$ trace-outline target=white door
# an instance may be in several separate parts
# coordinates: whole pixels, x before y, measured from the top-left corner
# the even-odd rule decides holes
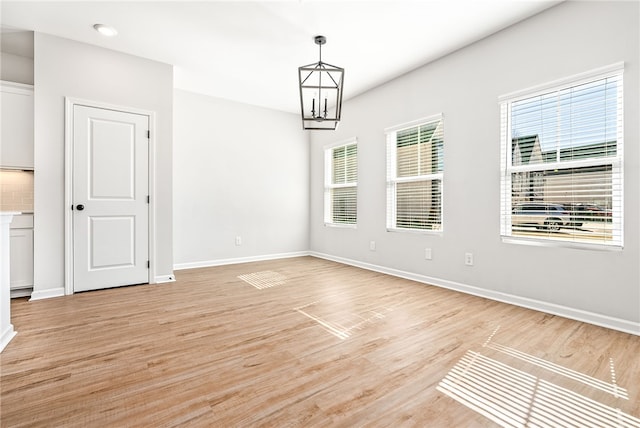
[[[73,291],[83,291],[111,287],[149,282],[148,253],[148,189],[149,117],[145,115],[78,105],[73,106],[73,206]]]

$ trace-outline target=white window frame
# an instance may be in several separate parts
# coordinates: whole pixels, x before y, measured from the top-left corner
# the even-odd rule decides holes
[[[624,245],[624,173],[623,169],[624,149],[624,109],[623,105],[624,89],[623,80],[624,62],[614,64],[504,95],[498,98],[500,109],[501,170],[500,209],[500,230],[502,241],[507,243],[603,250],[613,250],[622,249]],[[568,161],[560,161],[552,163],[512,166],[511,146],[512,142],[511,107],[515,102],[596,81],[618,76],[618,87],[622,94],[619,98],[617,106],[617,119],[616,156],[592,158]],[[617,189],[612,198],[613,212],[620,214],[612,219],[612,228],[619,231],[619,235],[610,242],[602,242],[592,243],[545,237],[532,238],[512,235],[512,173],[519,172],[575,168],[612,165],[612,182],[618,181]]]
[[[333,153],[335,149],[352,145],[356,145],[356,151],[358,142],[356,136],[348,139],[332,143],[323,147],[324,151],[324,222],[325,226],[345,228],[357,228],[357,195],[356,198],[356,221],[353,223],[339,223],[333,221],[332,190],[338,188],[355,188],[357,194],[358,181],[338,184],[332,183],[333,171]],[[356,165],[358,161],[358,155],[356,155]]]
[[[387,222],[386,229],[390,232],[398,232],[428,234],[442,235],[444,228],[444,217],[443,213],[444,201],[444,169],[438,173],[425,174],[409,177],[397,177],[397,133],[401,131],[438,121],[442,121],[442,125],[444,128],[444,115],[440,113],[409,122],[390,127],[385,129],[386,138],[387,160]],[[397,208],[396,191],[398,183],[416,182],[429,180],[440,180],[440,228],[435,230],[431,229],[424,229],[397,227]],[[443,132],[443,141],[444,139],[444,129]]]

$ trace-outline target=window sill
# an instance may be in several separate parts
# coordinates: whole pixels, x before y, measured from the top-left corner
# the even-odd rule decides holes
[[[387,227],[387,232],[409,233],[410,234],[431,235],[442,236],[443,234],[443,230],[438,230],[416,229],[393,228],[392,228]]]
[[[623,251],[623,246],[600,244],[594,244],[578,242],[574,242],[557,240],[551,240],[531,239],[509,236],[502,236],[501,239],[503,243],[510,244],[534,246],[547,247],[566,248],[596,251]]]
[[[357,224],[348,224],[332,223],[328,223],[326,222],[324,223],[325,227],[339,228],[348,229],[357,229]]]

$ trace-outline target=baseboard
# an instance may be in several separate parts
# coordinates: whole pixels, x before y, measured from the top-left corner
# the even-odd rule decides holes
[[[271,260],[307,256],[311,253],[307,251],[302,251],[300,252],[296,252],[271,254],[256,256],[236,258],[222,259],[204,261],[183,263],[174,264],[174,270],[180,270],[227,265],[232,264],[238,264],[251,262]]]
[[[60,297],[65,295],[65,291],[64,287],[55,288],[42,290],[35,290],[31,293],[31,297],[29,301],[44,299],[56,297]]]
[[[169,275],[164,275],[156,276],[154,280],[154,283],[162,283],[175,282],[175,275],[171,274]]]
[[[3,352],[2,351],[13,338],[17,333],[14,329],[13,325],[9,324],[2,333],[0,337],[0,352]]]
[[[328,260],[365,269],[444,288],[493,300],[568,318],[635,335],[640,336],[640,323],[630,321],[542,301],[522,297],[510,294],[489,290],[452,281],[441,279],[358,261],[316,252],[310,252],[309,255]]]

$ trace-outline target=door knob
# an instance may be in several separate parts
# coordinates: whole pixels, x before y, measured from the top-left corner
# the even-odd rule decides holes
[[[84,210],[84,205],[80,204],[76,206],[76,208],[79,212],[80,211]]]

